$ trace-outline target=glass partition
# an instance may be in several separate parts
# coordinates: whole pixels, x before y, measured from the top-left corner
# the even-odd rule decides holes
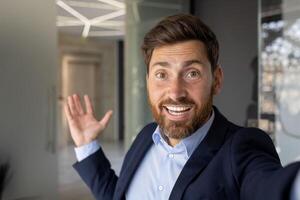
[[[299,158],[300,152],[300,99],[300,11],[300,2],[289,0],[273,0],[271,1],[261,0],[259,13],[260,17],[259,26],[260,45],[259,96],[259,126],[268,132],[273,140],[283,163],[286,164]]]

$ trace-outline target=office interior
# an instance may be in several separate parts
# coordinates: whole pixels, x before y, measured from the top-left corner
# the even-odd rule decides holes
[[[148,106],[145,79],[146,68],[140,50],[140,45],[144,35],[153,25],[166,16],[178,13],[190,13],[199,17],[215,32],[220,43],[220,63],[224,71],[225,80],[221,94],[217,96],[214,103],[226,117],[237,124],[250,127],[259,127],[269,134],[284,165],[300,159],[300,82],[300,2],[296,0],[258,0],[254,1],[240,0],[93,0],[63,0],[49,1],[29,0],[25,1],[3,0],[0,4],[0,96],[0,160],[1,170],[6,169],[7,173],[3,185],[2,198],[7,200],[44,199],[88,200],[93,198],[90,192],[73,169],[72,165],[76,160],[73,143],[71,139],[62,108],[67,96],[74,93],[89,95],[95,105],[95,111],[98,119],[109,109],[114,110],[113,119],[99,139],[117,174],[120,170],[124,155],[137,134],[144,125],[153,120]]]

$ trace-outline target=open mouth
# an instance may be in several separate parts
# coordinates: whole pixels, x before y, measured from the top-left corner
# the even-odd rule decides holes
[[[164,105],[163,107],[166,109],[168,113],[174,116],[179,116],[187,114],[191,109],[192,107],[192,105]]]

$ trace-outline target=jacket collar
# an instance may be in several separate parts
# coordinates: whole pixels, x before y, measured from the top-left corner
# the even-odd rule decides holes
[[[198,146],[193,153],[185,165],[180,174],[171,192],[170,199],[178,200],[181,199],[184,192],[186,188],[193,179],[202,172],[211,160],[221,147],[224,142],[226,138],[226,133],[229,126],[229,123],[225,117],[220,113],[216,107],[214,107],[215,114],[215,118],[211,127],[208,133],[202,142]]]
[[[137,137],[131,146],[124,159],[123,165],[120,174],[116,187],[113,200],[114,199],[125,199],[125,193],[133,177],[133,176],[139,165],[143,159],[153,143],[152,137],[151,137],[153,133],[157,126],[157,124],[155,123],[151,123],[144,127],[137,136]]]
[[[210,129],[206,136],[203,140],[194,151],[182,170],[175,184],[171,193],[170,198],[176,200],[181,198],[186,188],[193,178],[203,171],[203,170],[221,147],[225,140],[227,130],[230,123],[227,120],[218,110],[215,106],[214,109],[215,117]],[[152,135],[158,125],[155,123],[151,123],[141,130],[136,139],[129,150],[124,160],[123,166],[121,171],[119,179],[116,186],[114,198],[112,199],[124,199],[125,193],[136,170],[150,148],[153,144]]]

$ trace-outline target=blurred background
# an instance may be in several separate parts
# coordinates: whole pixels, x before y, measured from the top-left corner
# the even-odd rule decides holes
[[[97,0],[50,0],[46,1],[34,0],[19,1],[15,0],[1,0],[0,5],[0,172],[7,175],[0,180],[0,197],[7,200],[44,199],[88,200],[93,199],[88,189],[71,167],[76,160],[73,145],[62,109],[63,104],[67,96],[74,93],[89,95],[94,103],[97,117],[101,118],[108,109],[114,109],[114,115],[104,134],[99,139],[116,172],[119,173],[124,154],[140,129],[147,123],[153,120],[147,103],[145,79],[146,68],[140,50],[140,45],[145,33],[161,19],[166,16],[178,13],[191,13],[201,18],[216,34],[220,43],[220,63],[223,68],[225,77],[223,90],[215,100],[215,104],[226,117],[237,124],[262,128],[271,136],[284,165],[299,159],[300,151],[300,2],[296,0],[258,0],[254,1],[240,0]]]

